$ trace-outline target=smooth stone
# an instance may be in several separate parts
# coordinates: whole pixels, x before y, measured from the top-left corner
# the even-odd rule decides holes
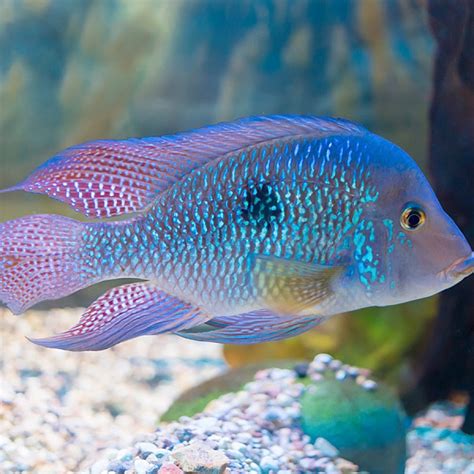
[[[323,438],[319,437],[315,440],[314,445],[314,447],[318,450],[324,455],[331,458],[338,456],[339,452],[330,442]]]
[[[361,385],[365,390],[372,391],[376,390],[378,387],[377,383],[375,381],[371,380],[365,380]]]
[[[325,353],[320,353],[315,356],[313,360],[315,362],[320,362],[324,364],[329,364],[333,359],[334,358],[330,355]]]
[[[216,418],[212,417],[202,417],[194,421],[195,426],[196,426],[200,429],[206,432],[208,431],[212,432],[215,429],[217,421]]]
[[[116,454],[116,458],[120,460],[121,461],[128,461],[132,460],[133,457],[131,452],[127,449],[120,449]]]
[[[267,410],[267,411],[264,416],[264,418],[268,421],[274,422],[276,421],[283,420],[288,417],[286,411],[279,407],[272,407]]]
[[[358,368],[357,367],[349,366],[346,371],[350,377],[355,378],[358,376],[359,376],[360,372]]]
[[[299,461],[300,468],[301,467],[304,471],[305,472],[314,472],[314,470],[316,466],[315,460],[310,458],[304,458]]]
[[[152,464],[155,464],[160,463],[160,465],[162,461],[158,459],[158,457],[154,454],[150,454],[144,459],[148,462]]]
[[[235,441],[233,443],[232,441],[231,448],[234,450],[238,451],[243,452],[247,450],[247,446],[245,444]]]
[[[145,460],[139,458],[134,460],[133,467],[136,472],[136,474],[147,474],[153,467],[152,465]]]
[[[347,372],[343,370],[338,370],[335,375],[336,380],[342,381],[343,380],[347,378],[348,376]]]
[[[239,461],[245,458],[245,455],[241,452],[236,450],[230,449],[225,451],[226,456],[230,457],[228,458],[230,459]]]
[[[159,449],[157,446],[150,442],[141,442],[136,445],[137,450],[144,456],[142,457],[146,457],[150,454],[155,454]]]
[[[313,385],[318,389],[313,391],[308,388],[301,397],[301,427],[313,442],[318,438],[324,438],[339,451],[341,457],[349,460],[360,466],[361,470],[368,471],[372,474],[403,474],[406,458],[406,417],[396,396],[381,383],[377,391],[366,390],[350,377],[341,381],[328,378]]]
[[[257,463],[251,462],[249,465],[249,466],[252,470],[252,472],[254,472],[258,474],[259,474],[263,471],[261,471],[261,467],[256,464]]]
[[[283,448],[277,445],[275,445],[270,448],[271,453],[278,458],[284,455],[285,451]]]
[[[170,455],[170,451],[166,449],[160,448],[158,448],[153,454],[161,461],[166,460],[168,459]]]
[[[93,464],[90,469],[90,474],[102,474],[103,472],[107,472],[107,468],[110,462],[106,459],[101,459]]]
[[[322,362],[319,361],[315,361],[310,364],[308,368],[308,374],[311,375],[315,373],[321,373],[319,374],[325,373],[328,369],[327,365]]]
[[[268,473],[270,471],[276,471],[279,469],[279,465],[278,461],[273,458],[269,456],[265,456],[261,458],[260,463],[260,467],[264,473]]]
[[[293,370],[294,370],[298,378],[305,378],[308,374],[309,363],[300,363],[295,365]]]
[[[112,471],[116,474],[125,474],[126,471],[131,468],[132,464],[131,460],[122,461],[120,460],[116,460],[111,462],[110,462],[107,467],[107,471]]]

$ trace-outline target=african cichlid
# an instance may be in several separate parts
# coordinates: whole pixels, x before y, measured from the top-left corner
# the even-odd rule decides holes
[[[362,307],[390,305],[432,295],[459,282],[474,271],[474,252],[454,222],[446,215],[424,175],[412,159],[400,148],[354,123],[340,119],[305,116],[262,116],[242,119],[165,137],[121,140],[99,140],[68,148],[39,167],[25,181],[4,191],[22,190],[46,194],[71,205],[75,210],[101,221],[84,223],[57,215],[33,215],[0,224],[0,297],[16,314],[43,300],[59,298],[100,281],[128,277],[145,281],[112,288],[88,308],[78,324],[62,334],[33,341],[44,346],[69,350],[100,350],[137,336],[170,332],[196,340],[247,344],[290,337],[310,329],[332,315]],[[129,220],[106,219],[131,213]]]

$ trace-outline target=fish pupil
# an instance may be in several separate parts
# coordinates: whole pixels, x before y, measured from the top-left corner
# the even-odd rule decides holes
[[[420,215],[417,211],[413,211],[408,217],[408,223],[411,228],[415,228],[419,226],[421,220],[421,216]]]

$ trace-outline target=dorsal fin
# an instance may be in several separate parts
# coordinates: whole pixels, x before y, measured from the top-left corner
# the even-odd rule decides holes
[[[114,140],[96,140],[65,149],[39,167],[27,178],[17,185],[0,192],[20,190],[44,194],[69,204],[75,210],[91,217],[108,217],[136,212],[146,207],[161,192],[193,170],[223,155],[260,143],[292,136],[305,136],[317,138],[332,135],[359,135],[367,133],[366,129],[347,120],[321,117],[280,115],[246,118],[167,136],[136,139]]]

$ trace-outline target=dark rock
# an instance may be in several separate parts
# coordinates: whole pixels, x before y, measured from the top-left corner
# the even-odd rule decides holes
[[[299,363],[294,366],[294,370],[298,377],[301,378],[305,378],[307,375],[308,371],[309,363]]]

